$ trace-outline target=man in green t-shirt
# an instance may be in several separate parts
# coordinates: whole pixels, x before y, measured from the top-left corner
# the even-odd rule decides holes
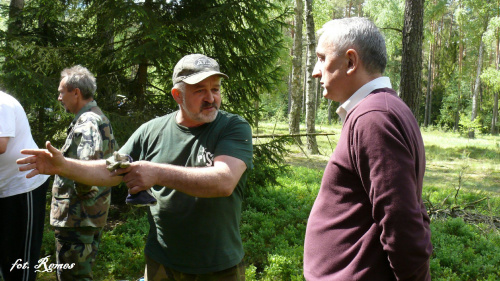
[[[18,160],[18,164],[29,164],[21,167],[22,171],[33,169],[28,176],[39,174],[58,174],[82,183],[103,186],[114,186],[123,180],[132,194],[149,189],[159,203],[150,207],[148,214],[150,229],[145,249],[146,261],[145,280],[244,280],[243,249],[239,230],[242,202],[247,170],[252,168],[252,141],[251,129],[247,122],[239,116],[219,110],[221,103],[221,78],[228,78],[220,70],[216,61],[204,55],[192,54],[182,58],[174,68],[172,96],[179,105],[178,111],[152,120],[144,124],[132,135],[119,152],[131,156],[134,161],[126,168],[118,169],[111,173],[106,170],[106,161],[79,161],[65,158],[47,142],[47,150],[27,150],[22,153],[34,155]]]

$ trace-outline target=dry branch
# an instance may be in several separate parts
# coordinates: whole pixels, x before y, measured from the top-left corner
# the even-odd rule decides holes
[[[306,133],[302,134],[271,134],[265,135],[267,134],[257,135],[253,135],[253,138],[266,138],[285,137],[293,137],[312,136],[324,136],[335,135],[335,133]]]

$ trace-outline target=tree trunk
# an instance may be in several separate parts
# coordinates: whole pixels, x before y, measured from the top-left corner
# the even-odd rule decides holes
[[[19,16],[22,11],[24,8],[25,1],[23,0],[11,0],[9,8],[9,17],[10,21],[8,25],[8,33],[10,34],[14,34],[18,32],[19,32],[22,27],[22,21],[20,17]]]
[[[289,130],[290,134],[296,134],[300,133],[300,121],[302,101],[302,93],[303,93],[301,85],[302,63],[302,37],[303,15],[303,0],[295,0],[295,20],[294,41],[293,48],[292,71],[292,84],[291,107],[289,117]],[[302,144],[300,137],[295,137],[297,143]]]
[[[461,104],[461,87],[459,83],[458,88],[457,106],[455,113],[455,119],[453,132],[457,132],[458,130],[459,122],[460,118]]]
[[[328,124],[331,125],[332,121],[332,117],[331,106],[332,102],[329,98],[328,101],[328,105],[327,109],[328,117]]]
[[[461,79],[462,75],[463,55],[464,50],[463,35],[462,26],[459,22],[458,28],[459,32],[459,46],[458,67],[458,79]],[[458,89],[457,106],[455,114],[455,116],[453,132],[457,132],[458,130],[460,114],[461,106],[461,83],[458,83]],[[462,8],[462,4],[460,0],[459,3],[459,7]],[[452,30],[450,30],[450,35],[451,37]]]
[[[11,48],[15,48],[11,45],[12,41],[10,38],[15,38],[22,28],[22,18],[19,16],[24,8],[24,0],[11,0],[9,8],[9,22],[7,30],[7,36],[11,37],[5,41],[6,46]],[[12,59],[10,56],[6,56],[5,59],[6,65],[9,65],[9,61]],[[13,71],[9,68],[4,67],[2,71]],[[14,95],[17,93],[13,93]]]
[[[430,48],[429,46],[428,76],[426,99],[425,104],[424,123],[424,127],[426,127],[430,125],[431,121],[431,112],[432,104],[431,100],[432,96],[432,85],[433,81],[432,68],[432,63],[433,55],[432,57],[433,49],[433,45],[432,40],[431,38]]]
[[[496,135],[499,133],[497,125],[498,121],[498,99],[499,93],[497,92],[495,92],[494,97],[494,101],[492,118],[491,127],[491,133],[492,135]]]
[[[256,129],[255,130],[255,134],[259,134],[259,118],[260,114],[257,114],[254,120],[254,125]],[[254,100],[254,108],[256,112],[259,112],[260,103],[257,99],[255,102]]]
[[[421,86],[421,76],[423,29],[423,22],[424,0],[406,0],[405,11],[405,17],[403,35],[402,62],[401,69],[401,84],[400,82],[401,97],[409,107],[418,120],[419,103],[422,91]]]
[[[313,0],[306,0],[306,6],[305,10],[306,16],[307,43],[308,47],[306,66],[307,72],[306,95],[306,127],[307,133],[315,133],[316,109],[316,85],[315,87],[316,78],[311,77],[313,72],[316,59],[316,54],[315,50],[316,48],[315,29],[312,11]],[[319,154],[318,146],[315,135],[307,135],[307,147],[312,154]]]
[[[346,14],[349,19],[351,17],[352,1],[353,0],[349,0],[348,3],[347,7],[345,8],[347,9]]]
[[[139,56],[141,57],[140,61],[134,82],[133,93],[131,94],[135,97],[132,99],[136,102],[133,103],[138,107],[143,109],[146,104],[146,93],[148,78],[148,70],[149,62],[146,54],[144,53]],[[144,3],[144,7],[147,14],[150,15],[152,14],[152,0],[146,0]],[[143,38],[146,38],[146,39],[141,40],[142,44],[147,44],[150,40],[145,37],[146,31],[143,31]]]
[[[99,99],[99,103],[100,107],[106,110],[113,110],[116,106],[116,83],[112,82],[109,74],[113,72],[115,63],[114,50],[114,18],[110,16],[109,10],[115,8],[115,0],[109,0],[104,3],[104,8],[97,12],[96,32],[95,35],[100,46],[104,46],[100,52],[99,57],[100,55],[99,63],[94,65],[96,78],[98,87]]]
[[[482,67],[483,59],[484,47],[484,43],[482,39],[481,40],[479,51],[477,68],[474,89],[472,99],[472,105],[471,116],[470,120],[473,121],[476,119],[478,110],[478,99],[480,88],[480,83],[481,79],[480,78]],[[469,130],[468,134],[469,138],[475,138],[475,130]]]
[[[135,84],[135,89],[134,93],[135,97],[135,105],[139,106],[139,108],[142,108],[146,103],[146,89],[148,78],[148,62],[146,58],[143,58],[141,63],[139,65],[136,77]]]
[[[11,0],[9,8],[9,21],[7,29],[7,40],[5,40],[5,45],[10,49],[15,49],[14,44],[12,45],[13,39],[17,37],[22,28],[22,22],[21,13],[24,8],[24,0]],[[2,68],[3,72],[9,72],[14,71],[10,65],[11,58],[12,53],[5,56],[5,62]],[[17,93],[10,93],[18,98]]]
[[[288,101],[287,114],[290,115],[292,102],[292,78],[293,80],[292,73],[291,69],[290,69],[288,77],[288,84],[287,82],[288,90]]]
[[[491,129],[490,131],[492,135],[497,135],[498,133],[498,129],[497,125],[498,119],[498,98],[499,94],[497,90],[494,94],[493,114],[492,115]],[[496,58],[495,62],[496,70],[499,71],[500,65],[500,39],[497,35],[496,46]],[[497,33],[498,35],[498,30],[497,28]]]

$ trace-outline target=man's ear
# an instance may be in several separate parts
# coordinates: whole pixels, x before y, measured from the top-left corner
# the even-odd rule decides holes
[[[181,90],[180,92],[180,90],[176,88],[172,88],[171,92],[172,96],[174,99],[178,104],[182,104]]]
[[[346,52],[346,54],[348,61],[348,67],[347,74],[350,75],[354,73],[356,71],[359,66],[360,61],[359,56],[359,55],[356,50],[352,49],[348,49]]]

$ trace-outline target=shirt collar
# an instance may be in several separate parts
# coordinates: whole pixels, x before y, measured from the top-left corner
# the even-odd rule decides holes
[[[82,114],[90,110],[90,108],[97,106],[97,104],[95,100],[91,100],[93,101],[88,102],[85,106],[81,108],[79,112],[75,115],[75,117],[72,122],[72,124],[75,123]]]
[[[343,124],[348,113],[351,110],[358,104],[367,96],[372,92],[377,89],[384,88],[392,88],[392,86],[389,77],[379,77],[367,83],[360,88],[347,100],[337,108],[336,112],[340,117]]]

